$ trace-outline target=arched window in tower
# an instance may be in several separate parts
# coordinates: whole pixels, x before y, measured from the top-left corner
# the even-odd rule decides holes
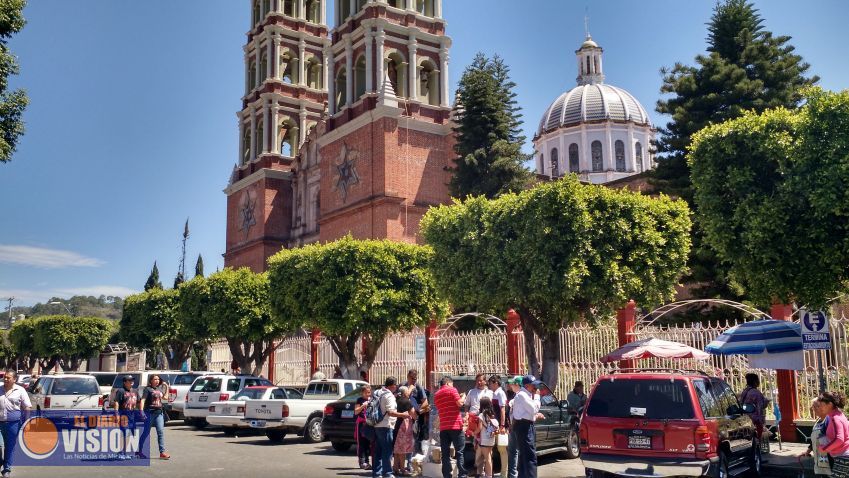
[[[283,14],[287,16],[294,17],[295,15],[295,4],[294,0],[282,0],[283,4]]]
[[[322,89],[322,65],[318,58],[314,55],[307,60],[305,69],[307,77],[307,87],[314,89]]]
[[[394,51],[388,55],[387,65],[386,69],[396,97],[401,98],[407,97],[406,78],[406,63],[403,56],[398,51]]]
[[[284,49],[280,56],[279,65],[280,78],[283,83],[292,84],[297,83],[296,65],[298,60],[294,52],[288,49]]]
[[[551,151],[551,159],[550,157],[551,165],[551,177],[557,177],[560,175],[559,170],[559,157],[557,148],[553,148]]]
[[[335,80],[336,110],[337,112],[346,106],[347,102],[346,90],[347,88],[347,74],[345,68],[341,67],[338,72]]]
[[[615,168],[617,172],[625,172],[626,170],[625,152],[624,143],[622,140],[616,140],[614,144],[615,156]]]
[[[592,172],[601,172],[603,169],[603,152],[602,145],[600,141],[596,140],[591,143],[591,154]]]
[[[337,3],[340,6],[338,7],[339,15],[337,25],[341,25],[347,18],[351,16],[352,12],[351,11],[351,6],[350,2],[346,1],[342,1]]]
[[[636,170],[639,173],[643,171],[643,151],[642,147],[641,142],[637,141],[635,145]]]
[[[241,165],[244,165],[251,161],[250,154],[250,148],[251,138],[249,125],[243,125],[242,146],[242,150]]]
[[[432,17],[435,15],[434,10],[434,0],[416,0],[416,11],[420,14],[426,16]]]
[[[267,51],[264,47],[260,52],[260,69],[258,83],[261,84],[268,78],[268,58]]]
[[[419,70],[419,101],[432,105],[438,105],[440,100],[439,95],[439,74],[433,62],[427,59],[421,62]]]
[[[586,70],[587,74],[590,74],[591,70],[590,65],[590,58],[588,55],[586,58]]]
[[[568,150],[569,160],[569,171],[572,173],[579,173],[580,169],[579,162],[579,149],[577,143],[571,143]]]
[[[366,60],[365,56],[360,56],[356,61],[354,70],[355,74],[354,79],[354,99],[357,100],[363,96],[366,92]]]
[[[279,153],[284,156],[293,157],[298,154],[299,132],[297,125],[291,118],[287,118],[280,122],[278,127]]]
[[[307,0],[305,5],[306,15],[306,21],[313,23],[320,23],[320,0]]]
[[[263,17],[268,14],[271,10],[271,0],[263,0],[263,8],[262,13],[261,13]]]
[[[538,168],[539,174],[544,174],[545,157],[543,153],[540,153],[539,163],[538,164]]]
[[[253,5],[252,16],[252,26],[256,25],[260,22],[261,16],[261,11],[260,0],[255,0]]]
[[[266,151],[265,139],[264,130],[264,124],[262,120],[256,121],[256,129],[255,133],[256,141],[255,145],[256,149],[256,157],[257,157]]]
[[[252,91],[257,85],[256,65],[255,61],[251,61],[248,67],[248,92]]]

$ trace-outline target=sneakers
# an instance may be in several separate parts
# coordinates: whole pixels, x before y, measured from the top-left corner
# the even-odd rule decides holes
[[[170,454],[169,454],[165,452],[161,452],[159,456],[159,458],[163,460],[167,460],[170,459]]]

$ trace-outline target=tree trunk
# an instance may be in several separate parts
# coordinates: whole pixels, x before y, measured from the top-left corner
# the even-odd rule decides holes
[[[546,331],[541,338],[542,342],[542,350],[543,358],[541,379],[547,384],[552,391],[556,390],[559,380],[559,368],[561,347],[559,330],[554,331]]]
[[[268,340],[261,340],[253,343],[253,352],[250,358],[254,366],[252,374],[258,376],[262,375],[262,370],[268,358],[268,354],[273,346],[273,339]]]
[[[366,341],[363,353],[363,360],[360,368],[360,372],[368,372],[375,361],[377,353],[384,342],[386,336],[382,336],[377,338],[370,338]],[[369,377],[372,383],[380,384],[384,383],[385,377]],[[395,377],[400,381],[405,377]],[[361,379],[361,375],[357,375],[356,379]]]
[[[252,367],[251,354],[253,342],[245,341],[235,338],[227,338],[229,348],[234,361],[239,367],[241,369],[241,373],[250,373]],[[232,370],[232,364],[231,366],[231,372]]]
[[[79,357],[66,357],[62,364],[61,368],[65,372],[71,372],[78,371],[82,361]]]
[[[525,344],[525,350],[528,362],[528,372],[535,376],[539,376],[541,368],[535,345],[535,340],[536,336],[532,327],[525,323],[523,325],[523,333]]]
[[[168,344],[171,353],[166,355],[169,370],[181,370],[182,365],[188,358],[192,349],[192,344],[185,342],[172,342]]]

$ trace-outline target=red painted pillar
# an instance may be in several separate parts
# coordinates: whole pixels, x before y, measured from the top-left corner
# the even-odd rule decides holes
[[[632,333],[635,327],[636,321],[636,305],[633,300],[629,300],[625,307],[617,311],[618,339],[618,344],[620,348],[633,340]],[[635,364],[633,360],[624,360],[619,363],[620,368],[635,368]]]
[[[783,418],[779,424],[779,430],[783,440],[789,442],[796,442],[798,438],[795,421],[799,419],[798,412],[798,393],[796,376],[796,372],[791,370],[777,370],[776,373],[778,393],[778,404]],[[770,309],[771,317],[776,320],[783,320],[787,321],[792,320],[792,306],[785,304],[773,304]]]
[[[310,336],[310,374],[311,376],[316,373],[319,369],[319,357],[318,348],[320,340],[320,331],[316,329],[312,329]]]
[[[436,335],[437,324],[436,321],[431,321],[425,329],[425,383],[427,388],[433,390],[436,386],[437,382],[437,378],[433,376],[436,370],[436,348],[437,344]]]
[[[521,368],[520,355],[519,338],[518,336],[520,324],[520,315],[513,309],[509,309],[507,313],[506,330],[507,358],[509,375],[518,375],[522,373]]]

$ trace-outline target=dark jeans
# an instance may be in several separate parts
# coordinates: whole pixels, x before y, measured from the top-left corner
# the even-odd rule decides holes
[[[364,428],[366,423],[359,423],[357,426],[357,451],[359,464],[362,465],[370,463],[369,457],[371,456],[372,448],[371,442],[364,434],[363,426]]]
[[[4,444],[4,455],[0,461],[2,462],[2,471],[11,471],[12,469],[14,455],[17,444],[18,435],[20,430],[21,424],[20,420],[14,421],[0,421],[0,431]]]
[[[376,439],[374,443],[374,457],[372,465],[372,474],[373,478],[378,478],[384,476],[388,476],[392,474],[391,460],[393,452],[393,429],[386,427],[376,427],[375,430]]]
[[[465,478],[467,475],[464,458],[465,438],[462,430],[444,430],[440,432],[440,442],[442,461],[442,472],[443,478],[451,478],[452,472],[450,453],[451,445],[454,444],[456,462],[459,478]]]
[[[507,456],[508,470],[508,476],[502,478],[518,478],[517,466],[518,458],[518,435],[516,434],[515,427],[511,425],[509,432]]]
[[[535,449],[535,428],[533,422],[526,420],[515,420],[512,425],[515,431],[517,440],[517,446],[519,454],[518,459],[518,476],[524,478],[537,478],[537,459]]]

